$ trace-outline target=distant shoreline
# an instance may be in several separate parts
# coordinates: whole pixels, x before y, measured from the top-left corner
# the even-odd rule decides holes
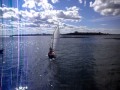
[[[22,34],[18,35],[10,35],[10,37],[15,36],[51,36],[53,34]]]
[[[69,36],[73,35],[78,37],[79,35],[83,36],[81,35],[120,35],[120,34],[111,34],[107,33],[95,32],[76,32],[72,33],[60,34],[64,39],[64,35],[65,36],[69,37]],[[16,36],[51,36],[53,34],[48,34],[44,33],[42,34],[24,34],[16,35],[18,34],[14,35],[0,35],[1,36],[7,36],[11,37]],[[65,38],[66,38],[67,37],[65,37]]]
[[[106,35],[104,36],[109,35],[120,35],[120,34],[110,34],[106,33],[108,34],[104,33],[68,33],[66,34],[60,34],[60,38],[91,38],[88,36],[99,36]],[[21,34],[19,35],[0,35],[0,37],[13,37],[16,36],[14,37],[22,36],[20,37],[25,36],[52,36],[52,34]],[[103,38],[106,39],[111,39],[120,40],[120,38]]]
[[[76,32],[72,33],[62,34],[60,35],[111,35],[107,33],[105,33],[97,32],[99,33],[95,32]],[[49,36],[53,34],[21,34],[19,35],[9,35],[12,36]]]
[[[79,32],[75,31],[74,33],[68,33],[64,35],[111,35],[109,33],[105,33],[97,32]]]

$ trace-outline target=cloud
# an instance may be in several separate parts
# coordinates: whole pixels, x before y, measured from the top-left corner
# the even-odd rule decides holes
[[[51,0],[53,4],[54,3],[56,3],[60,0]]]
[[[17,8],[10,8],[4,7],[0,7],[0,13],[1,11],[0,18],[2,18],[6,20],[14,20],[12,21],[17,20],[18,20],[19,16],[19,12]]]
[[[79,16],[79,14],[77,12],[73,11],[58,11],[56,14],[57,17],[65,20],[78,20],[78,21],[83,17]]]
[[[18,20],[18,16],[13,12],[7,12],[3,14],[3,18],[6,19],[13,20],[11,21]]]
[[[84,6],[86,6],[86,0],[84,2]]]
[[[82,0],[79,0],[79,3],[82,3]]]
[[[53,6],[49,3],[48,2],[47,0],[42,0],[36,4],[38,5],[36,6],[40,6],[42,8],[40,9],[47,10],[53,10]],[[36,1],[38,0],[34,0]]]
[[[25,2],[22,6],[22,7],[26,7],[32,9],[30,8],[35,8],[35,4],[34,0],[24,0]]]
[[[4,4],[2,4],[2,7],[6,7],[6,5]]]
[[[71,21],[69,22],[76,21],[80,21],[82,18],[83,17],[79,15],[79,8],[75,6],[72,7],[70,7],[68,8],[67,6],[66,10],[46,10],[42,11],[38,12],[40,11],[35,11],[34,9],[30,9],[28,12],[28,10],[22,11],[24,10],[19,10],[16,8],[4,7],[0,7],[0,11],[3,13],[0,17],[1,18],[3,18],[5,20],[10,20],[10,22],[16,21],[17,22],[25,24],[25,26],[30,27],[30,26],[33,27],[39,27],[39,24],[55,24],[57,20],[60,23],[67,21]],[[21,24],[20,24],[20,25],[24,26]],[[13,27],[13,24],[12,25]]]
[[[82,16],[79,15],[77,7],[69,7],[71,8],[67,8],[67,10],[48,10],[40,12],[36,12],[32,15],[33,17],[31,19],[35,20],[36,23],[40,23],[44,22],[49,23],[54,23],[56,21],[60,21],[58,22],[63,21],[67,21],[65,20],[72,21],[80,21],[82,17]]]
[[[28,18],[33,20],[31,21],[35,20],[35,23],[39,22],[37,23],[39,23],[47,21],[45,22],[49,23],[48,22],[50,23],[56,20],[60,20],[65,21],[67,20],[72,21],[77,21],[81,20],[82,17],[79,15],[79,8],[75,6],[67,8],[65,9],[67,10],[55,10],[53,6],[47,1],[49,0],[24,0],[24,2],[23,7],[32,9],[33,8],[36,10],[32,13],[33,12],[28,13],[30,12],[24,12],[22,16],[24,17],[28,16],[32,16]],[[51,0],[52,3],[56,3],[60,0]],[[35,3],[30,3],[30,2],[34,2]],[[26,14],[25,16],[25,14],[24,13],[27,13]]]
[[[53,7],[49,2],[48,4],[48,0],[24,0],[24,4],[21,6],[24,8],[31,8],[29,9],[39,7],[41,11],[42,10],[49,10],[53,9]],[[54,3],[58,2],[58,0],[52,0],[53,4]]]
[[[75,6],[72,7],[66,8],[68,10],[64,11],[58,13],[61,14],[59,16],[64,18],[65,19],[69,19],[78,20],[78,21],[83,17],[79,15],[79,8]]]
[[[94,3],[90,2],[90,8],[91,6],[94,10],[95,11],[101,14],[102,15],[106,16],[111,15],[115,16],[116,15],[120,15],[120,0],[95,0],[95,2]]]
[[[79,11],[78,10],[80,9],[75,6],[72,7],[68,8],[65,9],[67,10],[47,10],[39,12],[37,12],[33,10],[29,11],[31,12],[26,11],[24,12],[22,11],[21,13],[22,17],[29,18],[29,20],[35,21],[37,24],[37,22],[40,23],[45,22],[45,21],[50,23],[55,21],[60,20],[64,21],[67,20],[72,21],[76,20],[74,21],[78,20],[77,21],[81,20],[82,16],[79,15]]]
[[[79,0],[79,1],[80,4],[84,3],[84,6],[86,6],[86,0]]]
[[[45,24],[49,26],[49,24],[52,28],[52,25],[57,23],[58,21],[60,25],[61,23],[61,25],[67,21],[71,22],[75,21],[77,22],[81,20],[82,19],[82,15],[81,17],[79,13],[79,8],[75,6],[71,7],[67,7],[63,10],[55,10],[51,4],[47,2],[49,1],[47,0],[24,0],[24,4],[22,6],[27,9],[22,10],[18,10],[18,8],[11,7],[7,7],[5,4],[4,7],[0,7],[0,13],[1,11],[0,18],[1,18],[7,22],[3,22],[9,25],[5,27],[12,26],[18,27],[17,26],[19,25],[21,27],[42,27],[39,25],[44,24]],[[59,0],[52,0],[53,3],[55,3],[59,2]],[[15,24],[16,23],[18,24]]]
[[[39,27],[39,25],[34,23],[25,23],[24,26],[27,27]]]
[[[68,7],[70,8],[66,7],[67,11],[75,11],[73,10],[78,11],[79,9],[79,8],[75,6],[71,7]]]

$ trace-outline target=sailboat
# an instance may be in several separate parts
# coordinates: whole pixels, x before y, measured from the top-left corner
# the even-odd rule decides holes
[[[58,33],[60,33],[59,30],[59,25],[57,25],[57,27],[53,33],[53,35],[51,39],[51,43],[48,55],[49,59],[55,59],[56,57],[55,51],[56,47],[60,34]]]

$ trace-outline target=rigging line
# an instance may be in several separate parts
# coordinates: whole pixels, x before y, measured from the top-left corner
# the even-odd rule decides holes
[[[13,66],[13,48],[14,44],[13,41],[13,37],[11,37],[11,59],[12,57],[11,62],[11,66],[12,68]],[[13,79],[13,71],[11,67],[11,70],[10,75],[11,73],[10,83],[12,87]],[[12,1],[10,1],[10,7],[12,7]],[[13,21],[13,18],[11,18],[11,21]],[[12,35],[13,34],[13,30],[10,30],[12,31]],[[12,24],[12,29],[13,29],[13,25]]]
[[[13,66],[13,47],[12,47],[11,54],[12,54],[11,57],[12,58],[11,61],[11,66],[12,68]],[[11,82],[11,86],[12,86],[13,80],[13,71],[11,67],[11,80],[10,84]],[[13,44],[12,42],[12,46],[15,44]],[[13,41],[13,40],[12,39],[12,41]]]
[[[18,16],[17,26],[17,30],[18,38],[17,36],[18,40],[18,45],[17,43],[18,51],[18,57],[17,62],[18,60],[17,67],[17,86],[19,86],[19,68],[20,64],[19,66],[20,62],[20,53],[19,52],[21,51],[19,50],[20,48],[19,49],[20,45],[19,41],[20,43],[19,30],[19,18]],[[17,7],[19,12],[18,4],[19,5],[18,1],[20,0],[17,0]]]
[[[24,77],[23,73],[24,75],[24,68],[23,68],[25,65],[24,50],[26,49],[24,49],[24,45],[23,40],[25,38],[21,38],[23,36],[20,36],[20,66],[19,65],[20,71],[20,85],[22,85],[24,80],[23,81]],[[18,34],[22,34],[22,30],[21,32]],[[21,26],[21,25],[20,24],[20,26]],[[22,52],[22,53],[21,54],[21,52]]]
[[[3,82],[3,75],[4,77],[3,70],[3,54],[1,54],[2,56],[2,63],[1,74],[1,87],[0,85],[1,90],[2,90]]]
[[[24,58],[23,59],[23,64],[24,66],[22,67],[25,67],[23,71],[25,74],[25,82],[24,80],[25,83],[23,84],[27,85],[24,87],[27,89],[28,88],[27,83],[28,82],[27,78],[28,74],[27,76],[28,70],[28,59]],[[23,43],[23,58],[25,54],[25,50],[24,52],[25,48],[25,43]],[[25,28],[26,23],[26,19],[24,25]],[[24,39],[25,38],[21,39],[24,40]],[[24,77],[24,76],[23,75],[23,77]]]
[[[23,74],[22,73],[23,73],[24,58],[22,58],[24,52],[23,52],[23,47],[22,47],[22,44],[20,44],[20,52],[23,52],[23,53],[20,53],[20,60],[22,61],[20,62],[20,85],[22,85]],[[20,43],[22,42],[22,38],[20,38]],[[20,33],[21,34],[21,33]]]
[[[27,79],[28,77],[27,76],[28,76],[28,59],[26,58],[25,61],[26,61],[25,66],[27,67],[25,68],[25,75],[26,75],[26,77],[25,78],[26,81],[25,81],[25,84],[27,88],[27,82],[28,82],[28,79]],[[26,20],[25,21],[24,27],[26,27]],[[24,50],[25,50],[25,47],[24,47]],[[24,52],[25,55],[25,52]],[[25,45],[24,45],[25,46]]]
[[[28,60],[27,58],[26,64],[27,68],[26,69],[26,87],[28,83]]]
[[[24,61],[25,65],[24,63],[25,69],[24,68],[25,72],[25,83],[27,89],[27,85],[28,79],[27,80],[28,76],[28,59],[24,58]],[[25,50],[25,46],[23,43],[24,47],[23,48],[24,51]],[[25,55],[25,51],[24,52],[24,56]]]
[[[1,88],[2,90],[3,80],[3,74],[4,76],[3,71],[3,53],[2,55],[2,62],[1,75]],[[3,11],[2,14],[2,38],[1,36],[2,40],[2,45],[1,43],[2,46],[2,50],[4,46],[4,42],[3,37],[4,39],[3,34]],[[1,0],[1,8],[2,6],[3,0]]]

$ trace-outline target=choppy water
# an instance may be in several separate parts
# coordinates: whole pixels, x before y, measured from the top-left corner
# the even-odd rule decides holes
[[[26,90],[116,90],[120,90],[120,40],[116,39],[109,39],[112,38],[120,38],[120,36],[116,35],[109,35],[107,36],[81,36],[86,38],[62,38],[59,40],[59,44],[57,47],[56,51],[57,55],[57,59],[53,61],[50,61],[47,56],[48,50],[49,50],[50,36],[30,36],[20,37],[18,40],[18,37],[8,37],[4,38],[4,43],[0,42],[4,47],[4,54],[0,56],[0,69],[1,83],[0,81],[1,86],[1,90],[15,90],[15,88],[23,88],[21,87],[25,88],[20,90],[24,90],[27,88]]]

